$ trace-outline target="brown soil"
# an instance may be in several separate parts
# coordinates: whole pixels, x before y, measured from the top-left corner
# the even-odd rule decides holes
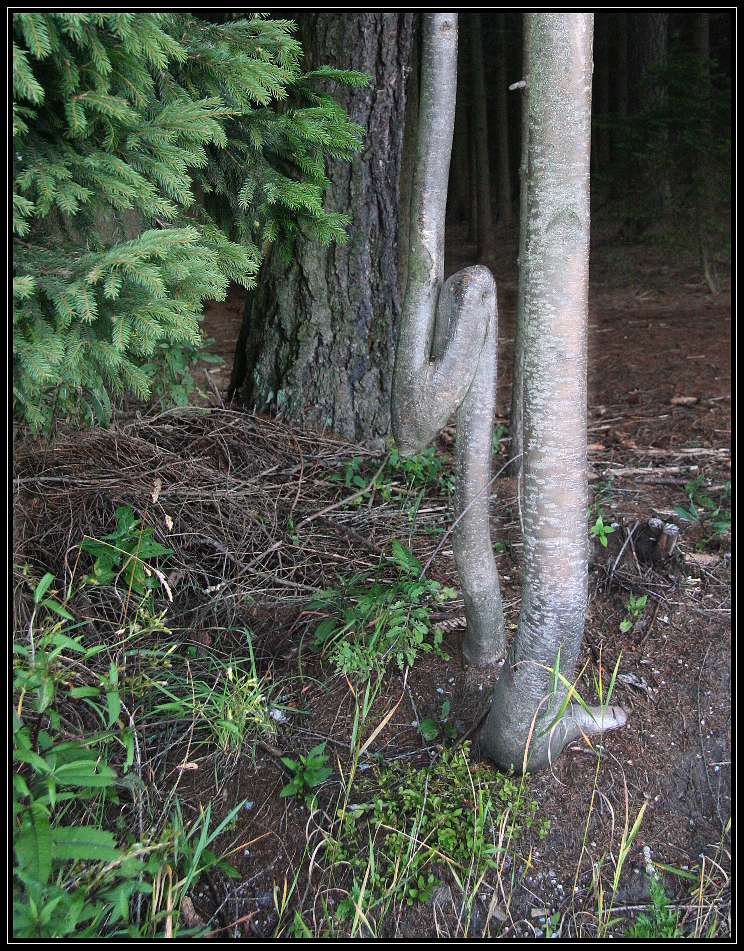
[[[474,903],[469,934],[543,935],[546,915],[561,912],[562,934],[594,933],[598,900],[592,885],[592,865],[600,861],[606,907],[627,814],[630,826],[645,803],[645,815],[622,872],[614,904],[625,923],[649,900],[642,850],[648,845],[653,861],[680,870],[715,869],[701,909],[716,936],[730,935],[731,763],[731,534],[715,538],[709,521],[684,521],[673,508],[689,504],[685,483],[702,475],[706,493],[718,504],[731,477],[731,313],[729,289],[712,301],[698,281],[694,261],[672,261],[629,248],[613,259],[605,246],[593,256],[590,294],[589,371],[590,499],[615,526],[606,549],[594,542],[580,692],[591,702],[601,657],[604,685],[620,657],[614,697],[628,712],[627,727],[605,737],[601,758],[583,742],[565,750],[551,769],[529,780],[530,794],[551,826],[546,839],[520,839],[511,902],[506,916],[485,917],[495,882],[487,876]],[[312,930],[313,910],[320,916],[318,868],[308,888],[309,852],[319,841],[301,801],[278,796],[288,779],[275,749],[296,757],[326,739],[335,775],[321,788],[320,805],[331,810],[340,790],[339,764],[346,770],[354,708],[352,685],[305,650],[314,626],[297,601],[284,605],[254,603],[239,620],[252,628],[259,666],[286,683],[282,701],[303,714],[289,715],[269,741],[235,759],[203,757],[199,769],[182,774],[178,790],[186,816],[211,800],[215,824],[242,798],[253,803],[219,842],[241,875],[234,883],[216,872],[192,894],[196,914],[226,935],[269,937],[277,928],[274,892],[295,887],[280,925],[288,926],[299,908]],[[443,635],[449,659],[421,655],[404,682],[393,664],[369,718],[375,725],[400,700],[397,710],[371,748],[389,762],[397,756],[416,766],[430,762],[415,720],[439,714],[444,698],[451,703],[450,718],[461,734],[477,721],[495,674],[463,669],[459,647],[462,630],[454,624]],[[519,618],[521,540],[514,479],[499,477],[492,502],[493,532],[504,548],[498,562],[506,615],[511,631]],[[516,293],[515,246],[501,244],[490,263],[500,286],[499,420],[508,425]],[[393,908],[378,933],[411,937],[463,934],[464,920],[453,904],[434,903]],[[224,400],[242,313],[242,293],[236,288],[225,303],[206,307],[204,330],[226,363],[210,373]],[[639,540],[646,522],[655,515],[680,526],[679,552],[667,562],[645,561]],[[700,911],[691,879],[662,870],[663,883],[689,934]],[[369,555],[349,533],[327,534],[338,547],[329,553],[349,572],[361,569]],[[622,633],[629,593],[648,598],[640,626]],[[472,261],[473,250],[457,235],[447,258],[451,272]],[[435,563],[434,577],[457,588],[454,560],[445,549]],[[434,549],[431,537],[418,522],[412,537],[413,552],[424,558]],[[213,646],[225,655],[242,647],[227,630],[212,634]],[[182,760],[183,750],[173,749],[167,772]],[[476,730],[471,760],[480,761]],[[451,433],[445,432],[439,449],[446,453]],[[215,761],[220,794],[215,798]],[[623,924],[610,930],[621,937]]]

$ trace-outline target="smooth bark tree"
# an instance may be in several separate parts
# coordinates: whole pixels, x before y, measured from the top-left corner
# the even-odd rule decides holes
[[[532,14],[529,112],[530,116],[527,264],[528,281],[525,328],[524,447],[524,558],[521,611],[517,631],[496,685],[480,742],[499,766],[533,770],[546,766],[581,731],[592,734],[624,724],[626,715],[618,708],[592,709],[590,716],[574,702],[561,711],[575,667],[584,631],[588,584],[587,479],[587,346],[591,79],[593,14],[537,14]]]
[[[523,437],[523,393],[525,309],[527,282],[527,257],[526,253],[527,231],[527,193],[529,162],[529,90],[531,13],[523,13],[523,58],[521,144],[521,157],[519,169],[520,189],[519,239],[518,266],[519,270],[516,319],[513,358],[513,374],[510,423],[509,459],[514,461],[518,492],[521,496]]]
[[[303,70],[312,70],[324,65],[368,73],[372,80],[367,88],[350,91],[343,103],[351,119],[365,129],[364,152],[352,162],[333,162],[327,172],[332,184],[326,199],[327,210],[353,213],[347,244],[322,245],[306,237],[298,237],[289,267],[271,250],[262,265],[256,290],[248,295],[230,388],[249,406],[276,408],[290,418],[368,444],[382,444],[390,430],[390,394],[396,325],[400,314],[398,254],[400,196],[408,81],[411,65],[415,15],[410,13],[351,14],[344,12],[303,13],[297,20],[304,53]]]
[[[473,665],[489,664],[504,655],[505,637],[500,592],[489,527],[489,494],[496,387],[496,365],[498,332],[495,282],[488,268],[478,266],[464,269],[444,282],[444,239],[447,187],[455,114],[457,70],[457,14],[423,14],[418,134],[412,187],[410,244],[407,282],[396,353],[391,405],[393,433],[401,456],[414,456],[431,443],[456,409],[457,414],[455,458],[456,491],[453,548],[466,610],[467,629],[463,647],[463,656]]]

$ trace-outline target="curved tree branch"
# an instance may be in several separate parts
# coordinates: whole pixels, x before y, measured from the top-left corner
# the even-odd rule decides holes
[[[453,548],[466,607],[467,631],[462,653],[471,664],[480,665],[496,661],[506,650],[498,577],[490,538],[488,492],[480,492],[489,483],[495,404],[498,330],[495,281],[485,266],[464,269],[444,282],[444,234],[447,187],[455,111],[457,61],[457,14],[424,14],[423,41],[418,135],[413,178],[408,274],[397,347],[392,394],[392,429],[400,453],[408,457],[423,450],[444,426],[452,413],[457,410],[455,517],[460,518],[453,536]]]

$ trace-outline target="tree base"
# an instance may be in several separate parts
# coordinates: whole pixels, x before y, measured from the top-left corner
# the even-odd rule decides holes
[[[506,646],[503,628],[500,636],[496,635],[486,643],[469,637],[467,631],[461,649],[464,664],[471,667],[485,667],[496,664],[506,656]]]

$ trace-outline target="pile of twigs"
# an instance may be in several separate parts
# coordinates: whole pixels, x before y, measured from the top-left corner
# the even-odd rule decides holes
[[[400,505],[404,484],[387,504],[378,492],[346,505],[357,491],[342,479],[328,479],[357,456],[367,483],[386,458],[383,453],[290,427],[277,420],[227,409],[176,408],[99,429],[74,433],[51,442],[20,439],[13,452],[14,564],[28,564],[35,575],[51,570],[60,589],[90,570],[90,556],[79,549],[84,537],[100,538],[116,529],[116,508],[129,505],[136,517],[153,527],[153,538],[173,550],[165,567],[173,603],[169,610],[170,624],[191,628],[209,623],[225,627],[235,622],[235,604],[255,601],[265,604],[309,599],[315,591],[336,584],[336,577],[379,566],[390,537],[406,538],[411,530],[410,518]],[[451,501],[433,494],[417,521],[451,518]]]

